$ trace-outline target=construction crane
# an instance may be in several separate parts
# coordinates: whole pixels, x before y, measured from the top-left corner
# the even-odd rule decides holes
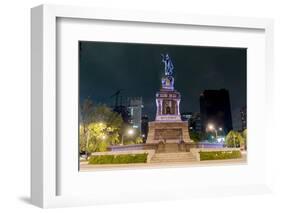
[[[110,98],[114,98],[115,96],[115,103],[114,107],[117,107],[118,106],[119,98],[120,94],[122,90],[117,90],[115,93],[110,96]],[[120,105],[122,105],[122,95],[120,99],[121,101]]]

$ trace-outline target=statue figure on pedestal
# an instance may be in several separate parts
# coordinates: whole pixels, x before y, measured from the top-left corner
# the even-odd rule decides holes
[[[165,67],[165,75],[166,76],[162,77],[162,88],[172,90],[174,89],[174,79],[172,75],[173,75],[173,71],[174,67],[170,57],[168,54],[161,54],[162,58],[162,62],[164,63]]]
[[[172,62],[168,54],[161,54],[162,58],[162,62],[164,63],[165,67],[165,74],[166,76],[170,76],[174,73],[173,72],[174,67]]]
[[[165,75],[161,79],[162,86],[156,94],[156,104],[157,108],[155,121],[149,122],[149,129],[146,143],[152,143],[156,144],[160,143],[161,148],[163,145],[164,147],[162,151],[167,152],[165,149],[166,144],[174,144],[177,149],[179,143],[187,143],[191,142],[189,134],[188,126],[186,122],[181,120],[180,109],[181,94],[174,87],[174,82],[173,71],[174,67],[171,59],[168,54],[161,54],[162,60],[161,62],[165,64]],[[184,147],[179,147],[183,150]]]

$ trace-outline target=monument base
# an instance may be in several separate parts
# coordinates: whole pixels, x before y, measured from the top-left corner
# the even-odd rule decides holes
[[[187,143],[191,142],[188,129],[188,124],[187,126],[186,122],[180,121],[152,121],[153,122],[149,122],[149,128],[148,135],[146,143],[158,143],[162,141],[162,142],[169,143],[178,143],[183,140],[183,141]]]

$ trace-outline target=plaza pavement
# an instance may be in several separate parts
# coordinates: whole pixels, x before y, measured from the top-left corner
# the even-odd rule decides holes
[[[107,164],[99,165],[89,165],[88,162],[80,162],[80,172],[87,172],[112,170],[129,169],[143,169],[164,168],[183,167],[214,166],[223,166],[228,165],[226,166],[237,165],[247,165],[247,153],[243,152],[242,154],[242,158],[236,159],[219,160],[197,161],[177,162],[163,163],[165,162],[157,163],[146,163],[124,164],[111,164],[105,165]]]

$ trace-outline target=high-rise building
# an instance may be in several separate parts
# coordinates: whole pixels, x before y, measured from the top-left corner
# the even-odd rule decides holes
[[[202,131],[201,117],[199,112],[194,112],[189,120],[189,127],[190,131],[195,131],[193,132],[201,133]]]
[[[247,110],[246,106],[244,108],[243,106],[240,110],[241,120],[242,127],[241,125],[242,128],[242,131],[247,128]]]
[[[142,115],[142,107],[143,109],[142,101],[142,97],[133,97],[128,99],[128,109],[130,117],[130,122],[132,125],[132,127],[138,129],[139,133],[141,133]]]
[[[221,90],[205,90],[200,96],[200,110],[202,127],[202,131],[206,133],[208,125],[211,124],[216,128],[222,128],[225,133],[227,133],[231,130],[233,129],[232,122],[232,118],[231,111],[229,94],[228,90],[224,89],[219,89]]]
[[[200,113],[198,112],[183,112],[185,113],[181,113],[181,117],[182,121],[185,121],[188,125],[190,131],[193,131],[199,133],[201,132],[201,120]]]
[[[130,117],[129,112],[126,106],[120,105],[116,106],[113,109],[113,111],[119,114],[120,114],[120,115],[122,118],[124,123],[129,124],[130,122]]]
[[[190,120],[192,116],[192,112],[185,112],[181,113],[181,120],[187,122],[185,123],[189,124],[189,120]]]

